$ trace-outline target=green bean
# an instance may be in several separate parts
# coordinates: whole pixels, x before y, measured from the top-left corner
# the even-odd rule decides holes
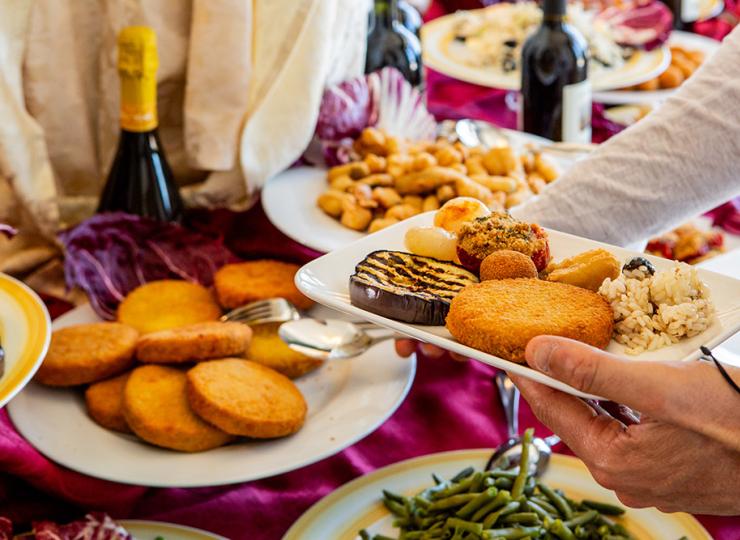
[[[455,476],[451,478],[451,483],[456,483],[461,481],[465,479],[474,474],[475,470],[473,467],[468,467],[458,472]]]
[[[438,499],[443,498],[460,493],[466,492],[470,487],[473,481],[473,477],[469,477],[453,485],[451,485],[447,488],[433,494],[431,498]]]
[[[512,501],[508,491],[500,491],[493,500],[480,509],[473,515],[472,520],[476,522],[481,520],[487,515],[508,503]]]
[[[523,492],[526,481],[528,477],[529,465],[529,451],[533,434],[533,429],[529,428],[525,432],[522,438],[522,449],[520,458],[519,473],[514,481],[514,482],[511,492],[513,498],[518,498]]]
[[[446,520],[444,527],[447,529],[454,529],[463,532],[468,532],[480,536],[482,533],[483,527],[481,523],[476,523],[456,518],[451,517]]]
[[[495,499],[499,491],[495,487],[491,487],[486,490],[477,495],[477,496],[456,512],[456,516],[460,518],[467,519],[475,512],[481,508],[481,507]]]
[[[383,535],[379,534],[375,534],[377,535],[374,535],[372,540],[396,540],[396,539]]]
[[[600,502],[589,500],[583,500],[582,503],[585,507],[595,510],[602,514],[606,515],[615,516],[623,515],[626,511],[624,509],[618,506]]]
[[[541,535],[541,527],[514,527],[483,530],[483,538],[487,540],[491,539],[520,540],[528,536],[536,536]]]
[[[536,487],[536,478],[533,476],[531,476],[527,478],[524,488],[524,494],[528,497],[532,496]]]
[[[484,529],[489,529],[496,524],[497,520],[501,517],[508,514],[516,512],[520,506],[520,502],[513,501],[508,503],[504,506],[498,510],[490,514],[484,519],[483,524]]]
[[[432,473],[432,478],[435,483],[435,485],[438,485],[443,483],[443,481],[436,473]]]
[[[579,514],[575,514],[573,518],[564,522],[567,527],[572,528],[579,525],[583,525],[591,522],[595,520],[599,513],[595,510],[591,510]]]
[[[541,524],[539,517],[536,513],[532,512],[516,512],[505,516],[502,522],[506,524],[537,525]]]
[[[525,503],[523,506],[524,509],[531,511],[535,513],[542,519],[546,517],[551,518],[555,517],[555,515],[550,513],[539,504],[530,498]]]
[[[429,511],[437,511],[444,510],[465,504],[476,497],[478,494],[469,494],[460,494],[452,495],[443,499],[438,499],[429,506]]]
[[[424,498],[420,496],[415,496],[413,499],[414,504],[418,507],[422,509],[427,509],[431,504],[431,502]]]
[[[387,499],[392,500],[401,504],[404,504],[407,499],[406,497],[400,495],[390,491],[386,490],[382,490],[383,496]]]
[[[482,490],[483,482],[483,472],[476,472],[473,477],[471,484],[467,492],[473,492],[477,493]]]
[[[613,532],[626,537],[630,539],[634,538],[633,537],[629,531],[622,525],[618,523],[615,523],[612,528]]]
[[[359,531],[359,535],[361,539],[362,540],[372,540],[372,539],[369,533],[364,529],[363,529]]]
[[[558,516],[558,511],[550,502],[546,497],[539,497],[535,496],[528,499],[533,501],[554,516]]]
[[[548,529],[552,534],[556,536],[562,540],[577,540],[575,536],[571,530],[566,526],[562,520],[556,519]]]
[[[560,495],[544,484],[538,481],[538,487],[542,493],[548,497],[552,503],[557,509],[561,515],[567,519],[571,519],[573,515],[572,509],[564,498]]]
[[[630,540],[630,537],[628,537],[621,535],[608,534],[603,536],[602,536],[601,540]]]
[[[494,486],[500,489],[504,489],[511,490],[513,485],[513,480],[512,480],[508,478],[501,477],[503,478],[497,478],[495,482],[494,481]]]
[[[514,479],[519,475],[518,471],[508,471],[497,469],[495,469],[487,472],[489,475],[496,478],[505,478]]]
[[[390,511],[395,515],[402,517],[407,517],[408,515],[407,509],[404,505],[400,504],[394,500],[385,498],[387,499],[383,499],[383,503],[389,511]]]

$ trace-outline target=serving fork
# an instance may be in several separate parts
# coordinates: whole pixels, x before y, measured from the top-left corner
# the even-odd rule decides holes
[[[281,323],[293,320],[297,320],[301,318],[300,312],[291,302],[283,298],[271,298],[264,300],[256,301],[234,309],[223,315],[220,319],[221,322],[237,322],[252,325],[256,325],[270,323]]]

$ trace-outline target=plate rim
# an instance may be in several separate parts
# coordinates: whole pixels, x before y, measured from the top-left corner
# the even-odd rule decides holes
[[[323,259],[342,256],[342,251],[348,250],[351,246],[346,247],[313,260],[302,267],[296,275],[295,282],[300,291],[317,302],[338,311],[361,318],[405,335],[445,348],[450,347],[450,338],[437,335],[409,323],[393,320],[346,303],[346,292],[338,295],[336,291],[329,291],[325,294],[316,291],[310,283],[315,280],[310,275]],[[526,365],[508,361],[454,341],[456,352],[492,366],[510,371],[565,392],[586,399],[603,399],[602,397],[583,392],[549,376],[536,371]],[[666,260],[647,254],[641,254],[631,250],[547,228],[543,228],[549,233],[554,233],[565,238],[589,242],[592,249],[599,248],[629,252],[634,256],[643,256],[662,266]],[[351,245],[366,242],[369,237],[376,235],[386,235],[395,230],[399,231],[416,225],[426,225],[434,211],[415,216],[372,234],[367,235]],[[740,332],[740,319],[728,326],[728,330],[702,344],[712,349]],[[711,274],[721,281],[731,280],[740,284],[740,280],[701,268],[697,269],[702,273]],[[690,354],[682,354],[680,361],[694,361],[702,355],[698,348]],[[633,359],[640,360],[639,354]]]
[[[511,91],[520,91],[519,85],[493,84],[481,77],[471,74],[476,67],[468,66],[471,72],[466,74],[464,70],[450,70],[444,67],[444,55],[442,49],[452,40],[451,33],[451,27],[459,11],[464,11],[468,13],[488,9],[484,7],[472,10],[460,10],[436,18],[424,24],[421,29],[422,51],[423,55],[422,60],[425,66],[451,78],[465,82],[489,88],[496,88]],[[642,83],[658,75],[669,65],[671,56],[668,48],[665,44],[648,52],[638,50],[638,54],[644,55],[657,51],[661,53],[660,57],[656,58],[655,66],[650,70],[629,80],[627,86]],[[591,78],[593,93],[612,90],[620,87],[610,84],[598,85],[600,77]],[[429,46],[430,32],[438,32],[443,36]],[[618,69],[610,74],[618,73]],[[426,40],[427,45],[423,46]],[[603,78],[608,78],[605,74]],[[438,56],[442,56],[441,60]]]
[[[131,526],[153,527],[158,531],[163,528],[165,534],[181,532],[185,532],[191,535],[196,535],[203,540],[228,540],[227,537],[222,536],[203,529],[180,524],[155,520],[137,519],[122,519],[115,522],[127,529]]]
[[[36,337],[36,332],[43,332],[43,339],[34,341],[23,349],[21,361],[24,365],[13,376],[9,381],[0,380],[0,409],[10,402],[14,397],[26,387],[39,368],[48,350],[51,338],[51,320],[48,310],[38,294],[27,285],[18,279],[4,273],[0,273],[0,288],[18,303],[25,316],[24,323],[31,338]],[[11,376],[8,372],[6,376]]]
[[[29,444],[46,458],[55,463],[91,477],[126,485],[132,485],[156,488],[188,488],[225,486],[270,478],[306,467],[336,455],[364,439],[383,426],[405,401],[416,377],[417,363],[416,354],[402,361],[408,363],[408,374],[396,401],[366,429],[347,439],[337,446],[316,454],[310,458],[301,460],[295,464],[276,467],[266,474],[255,474],[231,476],[218,481],[192,481],[186,476],[179,477],[177,481],[148,481],[143,483],[135,480],[127,480],[116,473],[117,469],[113,466],[110,473],[106,472],[101,473],[75,461],[66,456],[61,459],[48,453],[48,448],[40,449],[26,434],[26,423],[17,421],[15,410],[19,402],[11,402],[8,407],[7,412],[12,425],[24,439]],[[68,312],[70,316],[75,312],[90,308],[90,304],[83,304]],[[176,453],[178,456],[187,454]],[[194,455],[203,455],[202,452]],[[63,316],[56,320],[62,320]],[[54,445],[48,445],[53,449]],[[245,459],[249,458],[248,454]]]
[[[433,464],[445,459],[456,460],[454,458],[485,461],[495,449],[491,448],[471,448],[431,453],[409,458],[398,462],[392,463],[356,478],[340,486],[311,505],[290,528],[283,537],[283,540],[302,540],[306,538],[305,532],[317,519],[338,502],[348,495],[362,489],[378,480],[390,477],[406,470]],[[551,457],[551,466],[568,467],[576,466],[590,475],[584,463],[576,457],[554,452]],[[689,522],[709,540],[711,536],[697,519],[692,514],[678,512],[667,515],[677,516]]]

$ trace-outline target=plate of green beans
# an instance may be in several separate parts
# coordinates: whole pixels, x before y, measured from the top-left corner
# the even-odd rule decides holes
[[[680,513],[664,514],[655,509],[625,509],[613,493],[598,485],[580,460],[569,456],[555,454],[545,475],[541,479],[529,475],[526,467],[484,471],[491,449],[475,449],[433,454],[397,463],[356,479],[335,491],[317,503],[302,516],[287,533],[283,540],[306,540],[320,538],[347,540],[636,540],[659,538],[669,540],[712,538],[692,516]]]

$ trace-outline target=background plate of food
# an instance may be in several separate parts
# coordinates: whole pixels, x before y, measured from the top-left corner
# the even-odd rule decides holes
[[[519,60],[521,47],[527,36],[538,26],[541,19],[541,11],[534,2],[500,3],[479,10],[463,11],[436,19],[422,26],[423,60],[426,66],[456,79],[484,86],[518,91],[520,85]],[[595,19],[595,13],[583,10],[579,5],[569,5],[570,22],[580,30],[589,44],[591,56],[590,74],[594,91],[604,91],[635,85],[651,79],[663,72],[670,62],[670,50],[663,45],[648,51],[622,47],[611,38],[612,33]]]
[[[271,476],[299,468],[333,455],[367,435],[384,422],[402,402],[410,387],[415,373],[415,361],[402,360],[395,354],[391,343],[386,343],[351,361],[328,363],[296,379],[295,385],[307,404],[305,423],[298,432],[283,438],[217,440],[222,446],[203,451],[192,447],[196,438],[213,437],[213,426],[202,425],[201,420],[176,418],[174,411],[150,411],[151,425],[143,427],[137,411],[146,406],[149,399],[162,399],[173,391],[173,383],[164,383],[183,371],[176,368],[147,363],[139,366],[141,377],[131,372],[128,382],[136,381],[142,391],[134,392],[126,382],[126,399],[134,399],[133,412],[137,419],[136,433],[143,437],[155,429],[154,420],[165,421],[164,429],[169,433],[184,430],[185,440],[178,442],[182,453],[148,444],[133,435],[115,430],[134,426],[127,408],[123,427],[115,427],[113,411],[102,402],[120,376],[89,387],[85,394],[76,387],[57,388],[33,382],[9,404],[10,419],[22,435],[45,456],[69,468],[92,476],[122,483],[160,487],[190,487],[238,483]],[[248,357],[270,356],[274,366],[280,354],[288,356],[291,351],[278,351],[278,334],[264,335],[255,327]],[[54,324],[55,333],[62,328],[101,321],[89,306],[82,306],[59,318]],[[253,397],[253,393],[243,388],[227,400],[230,406]],[[336,313],[316,306],[310,314],[334,318]],[[198,368],[223,362],[217,361],[197,363]],[[51,382],[52,373],[44,373],[43,381]],[[203,373],[202,381],[213,377],[213,373]],[[152,387],[154,376],[160,377],[156,387]],[[100,426],[100,422],[111,424],[110,430]],[[171,418],[158,418],[162,414],[172,414]],[[169,347],[170,353],[176,344],[173,340]],[[174,444],[178,441],[166,441],[159,444]],[[239,323],[208,323],[218,325]]]
[[[659,103],[666,99],[705,62],[712,56],[721,45],[719,41],[693,33],[678,31],[673,31],[667,42],[671,52],[671,61],[664,71],[657,76],[629,89],[622,89],[594,92],[593,101],[607,104],[652,104]]]
[[[522,223],[501,213],[492,213],[477,201],[461,198],[448,202],[440,211],[423,214],[390,227],[305,265],[296,276],[296,284],[304,294],[327,306],[452,351],[582,397],[590,397],[523,365],[524,348],[531,337],[542,334],[562,335],[641,360],[690,360],[700,357],[699,346],[714,347],[740,330],[740,281],[686,265],[554,231],[545,231],[535,224]]]
[[[396,539],[400,531],[392,525],[392,516],[383,503],[383,490],[404,496],[412,496],[434,485],[432,474],[442,479],[448,480],[469,466],[481,471],[493,450],[478,449],[439,453],[412,459],[388,466],[351,482],[327,496],[307,511],[286,534],[283,540],[308,540],[316,538],[334,538],[338,540],[360,539],[359,531],[365,529],[371,538],[378,533]],[[617,519],[610,517],[605,518],[624,526],[636,539],[667,538],[689,538],[698,540],[711,538],[704,528],[690,515],[681,513],[665,514],[653,509],[627,509],[623,516]],[[616,495],[597,484],[581,461],[573,457],[555,454],[541,482],[563,491],[567,499],[596,501],[612,505],[620,505]]]
[[[380,130],[371,128],[364,130],[355,142],[358,160],[354,171],[351,164],[330,169],[303,166],[290,169],[269,180],[262,191],[262,204],[271,222],[286,235],[304,245],[321,252],[331,252],[364,237],[366,233],[437,206],[458,195],[474,196],[505,209],[514,206],[535,195],[575,162],[575,157],[540,153],[530,150],[550,144],[547,139],[511,130],[499,130],[509,142],[494,152],[468,148],[441,140],[416,142],[387,135]],[[446,187],[430,185],[428,189],[398,190],[398,178],[425,171],[438,177],[447,176]]]
[[[0,408],[10,400],[29,382],[38,368],[47,350],[51,333],[51,324],[48,312],[39,297],[23,283],[5,274],[0,274],[0,344],[2,351],[0,358]]]

